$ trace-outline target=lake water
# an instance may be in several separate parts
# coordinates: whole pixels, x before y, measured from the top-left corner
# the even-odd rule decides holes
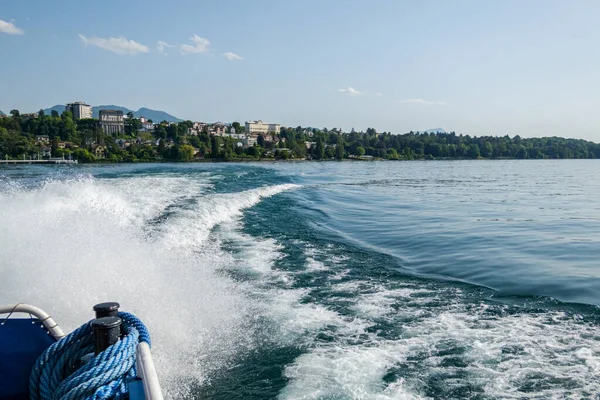
[[[152,333],[157,368],[168,397],[207,399],[500,399],[597,398],[600,388],[600,161],[593,160],[539,161],[332,162],[233,164],[157,164],[60,167],[30,166],[0,168],[0,303],[28,302],[44,308],[69,330],[92,318],[91,305],[101,301],[117,301],[144,320]]]

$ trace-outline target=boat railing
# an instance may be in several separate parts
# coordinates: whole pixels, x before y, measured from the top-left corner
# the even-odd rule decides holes
[[[14,305],[0,305],[0,314],[10,314],[5,318],[8,319],[13,313],[24,313],[29,314],[37,318],[43,325],[50,334],[52,336],[57,340],[62,339],[65,335],[61,328],[58,325],[51,316],[41,309],[32,305],[21,303]]]

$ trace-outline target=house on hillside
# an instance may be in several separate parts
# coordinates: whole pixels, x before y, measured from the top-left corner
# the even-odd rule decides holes
[[[67,149],[65,148],[71,149],[78,148],[79,146],[72,142],[66,141],[62,141],[58,143],[58,148],[63,149]]]
[[[50,137],[47,135],[36,135],[35,138],[35,143],[37,144],[41,143],[45,144],[50,142]]]
[[[244,148],[253,147],[256,143],[257,145],[257,136],[245,136],[241,141],[243,145]]]
[[[51,156],[51,147],[47,146],[42,146],[40,152],[41,157],[46,158],[46,157],[50,158]]]
[[[93,145],[92,147],[92,151],[94,155],[97,159],[104,159],[105,157],[105,155],[106,147],[101,145]]]

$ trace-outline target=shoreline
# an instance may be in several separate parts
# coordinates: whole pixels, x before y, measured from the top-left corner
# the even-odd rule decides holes
[[[183,161],[173,160],[164,160],[159,161],[155,160],[137,161],[130,162],[124,161],[97,161],[80,163],[76,162],[41,162],[37,160],[0,160],[0,169],[5,166],[19,166],[40,165],[45,166],[66,165],[70,166],[95,165],[142,164],[189,164],[218,163],[300,163],[308,162],[321,163],[348,162],[429,162],[452,161],[557,161],[576,160],[580,161],[593,160],[599,159],[589,158],[584,159],[580,158],[530,159],[508,158],[477,158],[479,159],[463,158],[413,159],[412,160],[400,159],[397,160],[380,158],[367,160],[351,159],[346,159],[341,160],[335,159],[314,160],[298,159],[256,159],[252,160],[246,159],[221,160],[217,159],[210,159]]]

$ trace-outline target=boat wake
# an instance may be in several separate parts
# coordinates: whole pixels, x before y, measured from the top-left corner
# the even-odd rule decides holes
[[[2,279],[0,303],[28,302],[46,309],[68,332],[92,317],[91,306],[102,301],[115,300],[144,319],[153,337],[155,360],[168,397],[186,397],[193,385],[203,384],[212,370],[224,367],[233,356],[252,344],[248,316],[253,314],[252,306],[234,281],[220,272],[228,262],[217,242],[210,238],[211,231],[219,224],[239,218],[244,210],[271,196],[298,187],[294,185],[275,185],[229,194],[213,193],[211,177],[191,177],[165,174],[158,177],[152,176],[100,179],[85,176],[46,180],[34,186],[4,185],[0,195],[0,275]]]
[[[256,187],[268,180],[257,170],[235,170],[231,177],[243,190],[224,192],[218,170],[208,173],[166,172],[115,177],[65,176],[20,184],[0,178],[0,303],[29,302],[46,309],[69,331],[91,317],[91,304],[114,299],[143,319],[153,336],[153,353],[166,395],[173,398],[248,398],[312,399],[547,398],[593,398],[600,390],[600,344],[598,311],[591,306],[562,304],[550,298],[525,296],[521,299],[497,299],[493,290],[461,283],[416,277],[396,268],[396,258],[325,231],[318,222],[298,212],[299,185],[278,184]]]

